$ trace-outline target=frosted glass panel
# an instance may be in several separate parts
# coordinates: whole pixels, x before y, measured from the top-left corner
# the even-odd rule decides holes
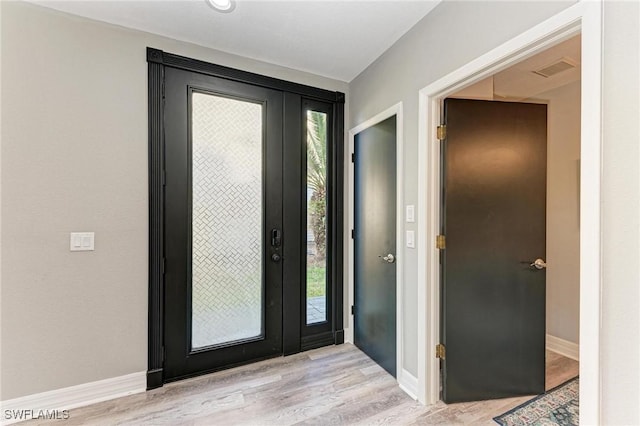
[[[262,235],[262,105],[208,94],[193,93],[192,98],[192,348],[200,348],[259,336],[263,334]]]

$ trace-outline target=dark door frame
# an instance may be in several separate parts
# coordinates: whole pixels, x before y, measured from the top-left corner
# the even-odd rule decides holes
[[[335,236],[331,243],[332,262],[330,271],[332,326],[330,342],[324,335],[316,345],[344,342],[343,319],[343,273],[343,242],[343,184],[344,94],[282,80],[167,53],[157,49],[147,48],[148,78],[149,152],[149,263],[148,336],[148,357],[147,390],[163,386],[164,340],[164,220],[164,185],[165,181],[164,150],[164,75],[166,66],[282,91],[285,98],[285,129],[290,130],[284,137],[299,138],[300,152],[284,152],[284,160],[296,164],[300,163],[303,135],[299,124],[289,123],[286,118],[290,113],[299,117],[303,101],[307,99],[333,103],[332,116],[334,125],[332,130],[333,148],[332,162],[334,166],[329,177],[334,182],[329,201],[334,224],[331,234]],[[303,346],[301,336],[301,286],[294,285],[302,279],[303,248],[292,254],[299,272],[284,277],[284,282],[289,284],[283,295],[283,354],[288,355],[312,347],[308,344]],[[301,182],[302,165],[292,168],[291,178],[301,177],[296,181]]]

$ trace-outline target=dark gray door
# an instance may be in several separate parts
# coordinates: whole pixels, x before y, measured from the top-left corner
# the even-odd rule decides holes
[[[443,400],[448,403],[543,393],[545,389],[545,272],[541,259],[536,267],[531,265],[538,258],[545,259],[546,223],[546,105],[449,99],[445,101],[446,140],[443,144],[443,232],[446,236],[446,247],[442,252],[442,324],[441,339],[447,350],[443,364]]]
[[[396,174],[396,117],[394,116],[363,131],[355,136],[354,185],[354,280],[354,335],[355,345],[395,377],[396,373]]]

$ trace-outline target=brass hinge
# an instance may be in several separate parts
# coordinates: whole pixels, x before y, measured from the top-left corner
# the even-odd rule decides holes
[[[446,125],[442,124],[444,125],[439,125],[437,128],[437,138],[438,140],[442,140],[446,139]]]
[[[442,344],[437,344],[436,347],[436,358],[441,359],[445,359],[446,351],[446,349],[444,345]]]
[[[444,235],[437,235],[436,240],[436,248],[439,249],[445,249],[446,247],[446,239]]]

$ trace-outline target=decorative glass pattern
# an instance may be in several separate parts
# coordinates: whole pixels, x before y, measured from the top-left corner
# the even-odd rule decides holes
[[[193,92],[192,98],[192,349],[200,348],[259,336],[263,334],[262,231],[262,105],[208,94]]]

